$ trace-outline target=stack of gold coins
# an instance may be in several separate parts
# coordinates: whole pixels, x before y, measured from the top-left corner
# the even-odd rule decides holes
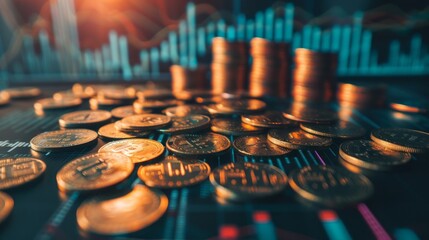
[[[303,48],[299,48],[295,50],[295,67],[293,73],[292,92],[292,96],[295,101],[308,102],[330,101],[334,99],[335,95],[337,62],[337,55],[332,53],[318,52]]]
[[[373,107],[378,108],[383,107],[386,103],[387,88],[383,85],[377,84],[358,84],[360,85],[349,83],[339,83],[337,97],[339,105],[343,107],[358,108],[358,109],[371,108]]]
[[[212,47],[213,59],[211,67],[212,80],[211,78],[212,90],[216,93],[233,92],[244,89],[247,71],[247,47],[245,42],[233,42],[227,41],[225,38],[217,37],[212,39]]]
[[[172,79],[171,86],[172,84],[172,90],[173,94],[179,94],[183,91],[194,89],[207,89],[206,83],[207,83],[206,77],[207,73],[207,66],[201,66],[195,69],[191,69],[178,65],[173,65],[170,67],[170,71]]]
[[[253,59],[249,80],[249,91],[251,95],[255,97],[268,96],[275,96],[286,97],[288,96],[289,82],[289,72],[288,65],[289,45],[282,43],[274,43],[262,38],[253,38],[250,43],[251,48],[250,52]]]

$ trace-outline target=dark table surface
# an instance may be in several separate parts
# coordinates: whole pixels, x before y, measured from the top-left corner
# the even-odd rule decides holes
[[[339,209],[328,209],[302,204],[295,199],[294,194],[290,187],[277,196],[259,201],[221,205],[213,196],[213,189],[208,181],[193,187],[179,189],[163,190],[169,200],[169,208],[162,218],[152,225],[126,237],[138,239],[217,239],[235,231],[240,238],[247,239],[285,239],[326,239],[335,237],[344,238],[371,239],[387,237],[402,239],[410,239],[414,236],[423,239],[429,239],[429,189],[427,185],[429,181],[429,161],[427,156],[414,156],[412,162],[396,171],[371,173],[368,176],[375,186],[375,193],[370,199],[357,205]],[[69,110],[55,111],[42,117],[35,115],[32,107],[34,99],[13,101],[9,106],[0,108],[0,158],[13,157],[34,156],[46,161],[47,169],[42,178],[29,184],[5,191],[14,198],[15,204],[13,211],[7,220],[0,225],[0,239],[32,239],[37,236],[55,239],[75,239],[83,237],[78,230],[76,222],[76,210],[80,203],[91,196],[77,193],[62,197],[58,190],[55,178],[57,172],[64,164],[81,155],[94,152],[106,142],[99,140],[98,145],[73,152],[43,153],[32,152],[29,147],[30,139],[41,132],[59,129],[58,117]],[[294,169],[309,165],[338,165],[338,147],[341,141],[335,141],[330,148],[317,150],[298,150],[280,158],[263,158],[243,157],[232,149],[224,156],[204,160],[210,164],[212,168],[228,162],[241,160],[268,163],[278,167],[288,174]],[[403,127],[429,131],[429,116],[399,113],[387,109],[353,111],[349,119],[369,130],[382,127]],[[424,99],[429,86],[422,79],[414,82],[394,81],[390,84],[387,78],[383,80],[390,85],[390,96],[418,100]],[[64,86],[43,86],[44,96],[49,96],[55,91],[70,87]],[[160,134],[152,134],[148,137],[165,143],[169,135]],[[121,187],[128,188],[137,180],[135,172]],[[87,103],[76,109],[89,109]],[[332,104],[332,108],[337,108],[336,104]]]

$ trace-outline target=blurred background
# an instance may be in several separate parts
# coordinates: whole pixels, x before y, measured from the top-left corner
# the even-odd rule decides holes
[[[304,47],[319,51],[338,52],[339,56],[338,76],[366,76],[427,75],[429,71],[428,27],[429,21],[429,6],[426,1],[408,0],[385,1],[379,0],[349,1],[331,0],[309,1],[255,1],[233,0],[190,1],[180,0],[99,0],[95,1],[75,0],[0,0],[0,81],[5,85],[9,82],[86,81],[168,79],[170,64],[178,64],[192,69],[210,62],[210,46],[212,37],[223,36],[230,40],[247,41],[254,37],[263,37],[276,42],[289,42],[293,48]]]

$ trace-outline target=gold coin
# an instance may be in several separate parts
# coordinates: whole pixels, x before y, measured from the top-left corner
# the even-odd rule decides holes
[[[133,106],[135,112],[140,114],[149,111],[159,111],[165,109],[165,108],[175,106],[179,104],[179,101],[178,101],[174,99],[170,99],[166,100],[147,100],[141,101],[143,100],[138,100],[134,101]]]
[[[46,164],[41,160],[33,158],[6,158],[4,159],[0,159],[0,189],[6,189],[16,187],[24,184],[34,180],[41,176],[45,172],[46,168]]]
[[[206,106],[199,105],[182,105],[178,106],[166,108],[163,112],[168,116],[183,117],[190,115],[201,115],[210,116],[210,113]]]
[[[135,115],[134,109],[133,106],[127,105],[129,106],[123,106],[112,109],[111,112],[112,116],[117,119],[122,119],[130,116]]]
[[[93,127],[105,124],[109,122],[112,116],[110,112],[102,110],[85,110],[81,111],[77,111],[65,114],[60,117],[59,122],[59,126],[66,128],[78,128]]]
[[[91,130],[83,129],[68,129],[64,130],[61,130],[46,132],[40,134],[31,139],[30,144],[33,150],[42,152],[57,151],[72,149],[73,148],[86,146],[91,144],[97,141],[98,137],[97,133]]]
[[[163,145],[159,142],[154,140],[147,139],[143,139],[139,138],[140,139],[130,139],[115,141],[108,143],[100,148],[98,152],[101,153],[106,152],[121,153],[131,158],[134,163],[145,162],[155,159],[159,157],[163,154],[165,149]]]
[[[215,118],[217,119],[213,119],[211,123],[212,123],[211,130],[214,132],[226,135],[239,136],[262,133],[265,129],[257,127],[244,123],[239,119],[219,118]]]
[[[300,128],[307,132],[312,134],[326,137],[339,138],[356,138],[361,137],[366,134],[366,129],[359,126],[350,122],[344,121],[339,121],[332,124],[323,124],[301,123]]]
[[[335,122],[338,118],[337,114],[334,112],[328,110],[320,109],[313,109],[305,107],[300,107],[298,108],[292,108],[285,112],[283,112],[283,116],[288,119],[293,121],[311,123],[328,123]]]
[[[260,100],[254,99],[237,99],[235,100],[225,100],[217,104],[216,105],[219,111],[224,112],[226,112],[238,114],[242,114],[260,112],[264,110],[266,106],[266,103]]]
[[[14,202],[12,198],[7,194],[3,192],[0,192],[0,223],[2,223],[10,214],[13,209],[14,205]]]
[[[366,199],[373,194],[373,185],[365,176],[353,173],[337,167],[317,166],[308,166],[291,173],[289,182],[292,189],[302,198],[309,201],[322,204],[331,207],[337,207],[357,203]]]
[[[234,148],[242,154],[252,156],[266,157],[275,156],[279,156],[284,155],[292,151],[292,150],[278,146],[268,141],[266,135],[257,135],[255,136],[246,136],[240,137],[234,140],[233,144]]]
[[[165,115],[159,114],[138,114],[140,115],[135,115],[124,118],[121,121],[122,128],[128,130],[143,130],[143,131],[156,129],[164,127],[170,124],[171,122],[171,117]]]
[[[94,97],[89,100],[90,109],[93,110],[103,109],[107,110],[111,110],[111,109],[119,106],[128,104],[129,103],[125,103],[120,100],[103,98],[104,97],[96,96],[98,97]]]
[[[115,127],[115,123],[111,123],[101,127],[98,131],[99,136],[105,140],[109,140],[107,141],[114,140],[129,139],[131,138],[144,137],[150,134],[150,132],[149,132],[128,133],[120,131]]]
[[[71,161],[61,168],[56,177],[57,183],[60,190],[68,192],[73,191],[86,191],[97,190],[113,186],[121,182],[130,176],[134,168],[134,165],[129,157],[119,153],[96,153],[81,157]]]
[[[29,98],[36,97],[40,95],[41,95],[41,91],[39,88],[33,87],[16,87],[18,88],[13,88],[5,89],[4,92],[8,93],[12,99]]]
[[[177,134],[184,133],[192,131],[196,131],[201,130],[207,128],[210,124],[210,118],[206,116],[202,115],[188,115],[190,116],[182,117],[171,117],[171,123],[169,127],[167,128],[158,129],[159,132],[171,134]]]
[[[59,100],[58,100],[51,98],[45,98],[43,99],[37,100],[34,104],[34,109],[37,111],[49,110],[62,109],[80,106],[82,102],[83,101],[79,98],[67,98]]]
[[[400,128],[381,128],[372,131],[371,135],[371,139],[378,144],[382,145],[384,147],[389,148],[393,150],[406,152],[413,153],[424,153],[429,151],[429,133],[410,129]]]
[[[98,92],[98,96],[103,98],[117,100],[126,100],[124,101],[130,100],[134,100],[136,97],[136,93],[134,89],[130,88],[109,88],[107,89],[102,89],[99,91]]]
[[[203,134],[183,134],[171,136],[167,141],[166,145],[169,151],[179,155],[196,156],[216,154],[220,154],[224,153],[229,149],[231,144],[228,138],[222,135],[217,134],[213,133],[205,133]]]
[[[269,196],[281,192],[287,185],[288,180],[286,174],[279,169],[273,166],[266,164],[245,162],[243,163],[230,163],[215,169],[210,175],[210,181],[215,189],[216,195],[224,199],[237,201]]]
[[[0,106],[4,106],[10,103],[10,97],[9,93],[2,91],[0,91]]]
[[[271,128],[285,127],[287,126],[296,125],[295,122],[289,120],[283,117],[282,113],[274,111],[268,111],[263,114],[257,115],[245,115],[241,116],[241,121],[247,124],[258,127]]]
[[[202,161],[193,159],[181,159],[177,157],[173,156],[166,156],[163,161],[153,164],[145,166],[141,166],[138,171],[138,175],[141,180],[149,187],[167,188],[176,188],[188,186],[196,184],[204,180],[209,176],[210,172],[210,166],[206,163]]]
[[[419,101],[413,100],[410,100],[406,101],[394,102],[390,103],[390,108],[397,111],[401,112],[412,113],[425,113],[429,112],[429,103],[423,103]]]
[[[150,189],[141,185],[137,185],[128,193],[121,196],[102,196],[93,198],[86,201],[79,206],[76,215],[77,223],[80,229],[86,232],[104,235],[122,235],[140,230],[150,225],[158,220],[165,212],[168,206],[168,198],[162,193],[154,189]]]
[[[411,160],[411,155],[407,153],[395,151],[385,148],[381,145],[375,143],[375,142],[367,140],[355,140],[351,141],[345,142],[340,145],[339,152],[340,156],[346,161],[352,164],[360,167],[369,169],[374,170],[388,170],[396,166],[404,164]]]
[[[332,139],[323,137],[316,136],[306,132],[300,129],[290,128],[285,129],[273,129],[268,132],[267,139],[271,142],[277,145],[287,148],[292,149],[296,149],[314,147],[326,147],[332,144]]]
[[[53,94],[53,98],[56,100],[61,100],[67,98],[73,98],[88,99],[92,97],[93,95],[93,93],[82,92],[76,93],[71,90],[66,90],[64,91],[60,91]]]

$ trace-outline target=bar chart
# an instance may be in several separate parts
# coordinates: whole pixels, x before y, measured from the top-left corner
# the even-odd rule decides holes
[[[129,39],[112,29],[108,35],[108,40],[97,49],[82,49],[79,43],[74,0],[58,0],[50,3],[53,27],[54,43],[45,30],[40,31],[36,37],[24,34],[19,35],[19,41],[11,36],[17,35],[14,29],[7,22],[7,16],[0,16],[0,80],[17,81],[41,80],[50,81],[58,81],[58,79],[77,80],[97,79],[110,80],[156,79],[168,75],[168,68],[162,67],[171,64],[178,64],[194,70],[201,64],[207,64],[212,39],[217,36],[224,37],[232,41],[249,41],[255,37],[261,37],[277,42],[287,42],[291,44],[291,55],[294,49],[302,47],[320,51],[339,53],[338,76],[425,75],[429,73],[429,51],[420,33],[411,34],[406,40],[390,39],[386,44],[388,50],[382,53],[373,43],[377,40],[371,30],[363,27],[362,22],[365,12],[353,13],[353,24],[341,24],[324,27],[309,23],[297,28],[295,22],[296,7],[289,3],[265,9],[250,17],[243,13],[234,16],[233,22],[220,19],[199,24],[197,21],[196,10],[198,6],[191,2],[187,4],[185,17],[181,19],[176,30],[171,30],[158,46],[140,50],[137,64],[130,60]],[[20,43],[13,47],[15,54],[11,57],[11,46],[14,41]]]

